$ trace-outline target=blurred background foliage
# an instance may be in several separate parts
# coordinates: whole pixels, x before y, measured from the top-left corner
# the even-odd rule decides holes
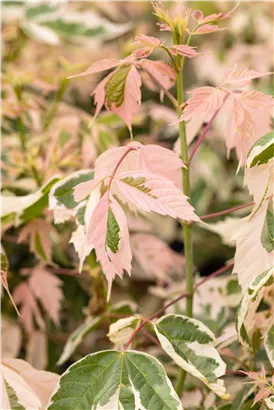
[[[123,122],[113,114],[104,111],[93,122],[94,106],[91,94],[101,75],[96,75],[70,80],[66,77],[82,71],[101,58],[123,58],[132,52],[134,37],[141,33],[157,37],[166,42],[170,41],[169,34],[158,30],[150,2],[65,1],[35,2],[5,1],[2,5],[2,193],[14,194],[15,198],[35,191],[56,174],[64,176],[83,168],[93,168],[96,158],[107,149],[128,142],[129,134]],[[47,267],[62,280],[63,296],[59,327],[46,318],[46,338],[37,333],[32,337],[18,329],[18,319],[6,294],[2,295],[2,311],[6,320],[3,325],[11,331],[12,325],[18,342],[14,354],[26,357],[36,366],[59,372],[67,367],[69,360],[60,368],[56,363],[69,334],[76,329],[86,315],[96,315],[105,311],[106,305],[103,289],[103,279],[92,253],[81,276],[77,274],[78,260],[69,239],[74,227],[73,221],[53,226],[51,213],[45,210],[41,218],[51,226],[49,237],[52,258]],[[222,23],[226,30],[196,38],[194,44],[203,55],[186,63],[185,88],[189,89],[203,85],[218,85],[226,69],[237,62],[259,71],[273,71],[273,41],[272,22],[273,4],[269,2],[247,2],[241,3],[231,19]],[[228,160],[223,138],[224,120],[221,112],[195,156],[191,168],[192,202],[199,215],[219,211],[251,200],[244,185],[242,170],[236,175],[237,163],[234,152]],[[156,143],[175,150],[178,137],[177,125],[170,125],[176,117],[168,100],[161,104],[158,90],[143,87],[141,107],[133,122],[133,137],[144,143]],[[161,281],[136,265],[131,279],[127,277],[114,283],[112,303],[127,299],[137,302],[145,315],[153,312],[163,302],[159,295],[159,288],[164,291],[168,281]],[[18,241],[22,227],[5,220],[2,225],[3,245],[9,264],[8,280],[11,291],[26,278],[25,270],[33,269],[40,260],[38,249],[33,252],[28,241]],[[194,230],[194,259],[197,270],[202,276],[211,273],[233,257],[234,247],[222,244],[219,236],[197,226]],[[184,255],[181,226],[168,218],[154,217],[150,221],[152,232],[175,251]],[[92,350],[108,348],[110,344],[105,337],[110,319],[105,318],[74,354],[73,361]],[[190,2],[164,2],[175,11],[180,6],[201,9],[205,15],[228,10],[234,5],[230,2],[194,1]],[[271,95],[271,80],[266,77],[259,80],[256,88]],[[189,128],[189,144],[196,140],[201,124],[193,123]],[[43,360],[37,358],[37,346],[44,351]],[[44,226],[40,232],[42,244],[47,234]],[[165,59],[164,55],[158,50],[152,58]],[[182,281],[183,271],[175,279]]]

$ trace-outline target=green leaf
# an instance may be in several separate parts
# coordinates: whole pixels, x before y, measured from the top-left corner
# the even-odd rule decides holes
[[[259,165],[268,163],[274,156],[274,132],[272,131],[261,138],[255,143],[249,152],[246,164],[247,167],[250,168],[254,167],[255,165]]]
[[[263,229],[261,235],[261,241],[263,246],[269,253],[273,251],[274,249],[274,213],[273,202],[272,198],[269,202],[263,227]]]
[[[92,28],[87,27],[83,23],[75,21],[70,22],[63,19],[63,18],[59,17],[59,18],[55,20],[45,21],[41,23],[41,26],[47,27],[51,29],[60,35],[66,38],[81,37],[92,37],[101,36],[106,34],[106,30],[103,26],[99,26]]]
[[[103,318],[99,316],[97,317],[91,317],[87,318],[85,322],[81,325],[71,334],[67,340],[62,353],[57,363],[57,365],[61,365],[68,360],[75,351],[77,348],[91,332],[92,331],[97,328],[102,319]]]
[[[117,107],[121,106],[124,100],[124,93],[126,81],[128,75],[130,71],[131,67],[130,65],[125,65],[123,66],[122,66],[117,70],[113,74],[108,81],[105,86],[105,101],[106,105],[110,108],[113,104]]]
[[[264,339],[264,346],[269,360],[272,366],[274,367],[274,325],[273,325],[268,329],[267,330]]]
[[[13,388],[9,385],[5,379],[3,379],[5,384],[7,394],[10,405],[10,410],[26,410],[20,403],[16,394],[16,393]]]
[[[176,364],[202,381],[221,398],[228,399],[229,395],[226,392],[223,381],[217,378],[225,374],[226,365],[221,358],[218,352],[214,346],[216,339],[213,333],[200,321],[181,315],[170,314],[162,317],[154,324],[155,330],[162,347],[170,357],[174,360]]]
[[[231,406],[231,410],[237,410],[241,409],[243,404],[256,389],[256,386],[254,385],[245,385],[236,395],[236,396]]]
[[[173,388],[171,383],[167,377],[163,367],[155,358],[149,355],[135,351],[131,351],[121,352],[113,350],[108,350],[88,355],[74,364],[61,376],[59,384],[56,391],[52,397],[48,410],[67,410],[90,409],[94,410],[98,409],[137,410],[143,409],[150,410],[183,410],[180,401]]]
[[[106,247],[108,247],[115,254],[118,250],[120,238],[119,234],[120,232],[120,228],[110,206],[109,205],[108,211],[107,226],[106,243]]]
[[[254,316],[259,305],[263,297],[265,288],[273,284],[273,280],[274,268],[271,268],[262,273],[255,278],[249,286],[243,295],[241,302],[237,310],[236,315],[236,328],[238,333],[239,339],[241,343],[248,346],[252,349],[252,339],[254,331]]]
[[[63,179],[51,190],[50,195],[55,197],[59,204],[63,204],[66,208],[71,209],[75,208],[79,204],[74,199],[73,193],[75,187],[82,182],[86,182],[94,179],[94,172],[90,170],[80,170],[82,171],[77,171],[71,174],[67,177]]]

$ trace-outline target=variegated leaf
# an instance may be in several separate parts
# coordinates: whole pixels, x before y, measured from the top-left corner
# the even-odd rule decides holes
[[[226,391],[223,380],[218,378],[225,374],[226,364],[224,363],[214,345],[216,341],[214,334],[200,321],[181,315],[170,314],[164,316],[157,321],[154,325],[155,330],[162,347],[171,358],[182,368],[205,383],[213,392],[224,399],[228,399],[229,395]]]
[[[119,352],[114,350],[109,350],[90,354],[74,364],[61,376],[60,382],[55,392],[52,397],[48,410],[72,410],[82,408],[87,408],[95,410],[108,410],[112,409],[127,410],[182,410],[182,405],[167,376],[162,365],[153,357],[147,354],[134,351]]]
[[[274,369],[274,324],[271,324],[271,325],[267,330],[264,337],[264,344],[265,350],[267,354],[268,358],[270,362]]]
[[[274,268],[270,268],[257,276],[253,280],[249,285],[247,289],[244,293],[240,304],[237,310],[236,321],[236,326],[240,342],[250,347],[251,347],[251,340],[254,330],[254,326],[255,314],[258,307],[264,295],[269,289],[270,286],[273,285],[273,280]]]

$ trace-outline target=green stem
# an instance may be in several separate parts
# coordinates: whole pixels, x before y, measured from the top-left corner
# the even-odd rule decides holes
[[[54,101],[46,118],[44,124],[44,130],[46,130],[50,125],[52,121],[56,114],[58,106],[61,100],[68,85],[69,81],[67,78],[61,80],[60,85],[57,91]]]
[[[192,239],[192,226],[186,222],[183,224],[184,234],[184,244],[185,266],[186,288],[186,292],[189,294],[186,299],[186,314],[188,317],[192,317],[193,303],[193,262]],[[182,69],[177,75],[177,97],[178,107],[177,112],[179,118],[183,112],[180,107],[184,101],[184,96],[183,73],[182,66],[184,61],[178,54],[177,59],[177,65]],[[179,123],[179,133],[181,153],[181,157],[185,164],[189,165],[188,151],[185,122],[183,121]],[[182,168],[183,193],[189,198],[191,197],[190,182],[189,168]],[[181,369],[176,385],[176,391],[180,398],[182,392],[186,374],[185,370]],[[182,43],[182,38],[179,38],[173,35],[173,41],[175,45]]]

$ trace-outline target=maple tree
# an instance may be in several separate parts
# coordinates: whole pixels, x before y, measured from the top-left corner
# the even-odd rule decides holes
[[[274,274],[274,227],[273,186],[274,134],[268,129],[274,104],[271,96],[253,88],[253,82],[271,75],[270,71],[261,72],[237,63],[227,69],[221,82],[185,90],[185,71],[187,59],[194,61],[207,53],[192,44],[193,39],[225,30],[220,22],[233,16],[237,8],[205,16],[201,10],[182,9],[173,11],[159,3],[153,3],[153,12],[158,21],[160,32],[167,32],[164,39],[138,33],[129,53],[120,60],[112,57],[96,61],[83,72],[66,62],[61,63],[70,71],[65,79],[61,77],[54,101],[43,120],[36,115],[42,100],[24,96],[29,78],[7,78],[7,101],[3,113],[7,131],[14,120],[21,147],[3,165],[4,171],[18,183],[14,191],[8,189],[3,195],[2,218],[6,238],[21,246],[28,246],[29,258],[21,264],[17,277],[8,284],[10,254],[1,248],[1,282],[8,296],[7,306],[19,315],[11,331],[17,336],[10,356],[2,357],[2,409],[38,410],[85,409],[131,410],[186,409],[187,395],[198,389],[210,409],[265,408],[274,409],[273,367],[274,363],[274,324],[273,320]],[[237,167],[233,172],[250,193],[251,201],[202,216],[194,205],[190,173],[200,172],[209,178],[205,164],[197,163],[198,154],[217,120],[224,113],[226,122],[222,130],[228,157],[235,148]],[[233,259],[227,258],[225,265],[204,277],[197,274],[195,266],[196,228],[219,235],[226,246],[235,248]],[[136,117],[142,114],[142,95],[144,88],[160,94],[160,101],[168,106],[153,105],[147,115],[166,123],[164,130],[175,128],[178,139],[172,150],[151,138],[147,141],[135,135]],[[86,113],[79,121],[79,110],[67,110],[62,123],[56,114],[68,85],[107,71],[91,92],[96,106],[93,118]],[[52,45],[60,40],[54,29],[69,31],[77,27],[75,36],[89,36],[91,29],[77,26],[78,18],[68,27],[58,19],[53,25],[46,19],[35,20],[35,14],[60,12],[46,4],[42,10],[29,7],[24,18],[27,33],[43,38],[48,35]],[[146,309],[131,300],[120,299],[120,290],[128,286],[130,275],[142,282],[144,277],[155,284],[148,292],[158,300]],[[34,351],[45,343],[45,337],[61,342],[62,350],[54,360],[62,376],[40,369],[46,367],[44,358],[38,360]],[[179,231],[184,251],[182,255],[170,247],[160,232],[166,222]],[[52,133],[49,148],[27,143],[28,129],[43,138]],[[73,328],[63,313],[71,314],[73,305],[87,317]],[[28,342],[26,349],[29,362],[17,358],[22,329]],[[37,188],[20,192],[21,175],[31,176]],[[242,387],[231,399],[228,376],[235,374]],[[123,129],[125,123],[130,138],[120,143],[116,127]],[[66,325],[70,334],[63,338],[54,331]],[[89,297],[76,303],[78,292],[88,290]],[[231,213],[250,210],[248,216],[233,218]],[[66,252],[68,243],[72,244],[79,259]],[[38,81],[46,96],[51,86]],[[224,220],[212,224],[211,219],[229,214]],[[168,60],[153,60],[161,52]],[[68,120],[70,129],[69,136],[63,129]],[[218,182],[214,196],[223,189]],[[200,403],[189,408],[202,408]],[[221,185],[230,184],[222,178]],[[31,113],[25,116],[26,106]],[[220,275],[230,271],[232,275]]]

